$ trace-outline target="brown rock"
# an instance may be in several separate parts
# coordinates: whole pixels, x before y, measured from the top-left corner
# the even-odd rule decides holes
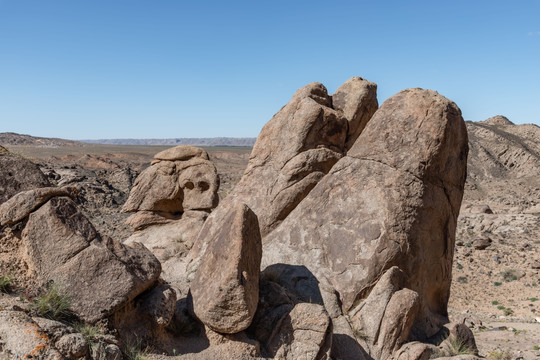
[[[0,346],[0,358],[5,359],[36,359],[61,360],[65,358],[56,350],[48,337],[38,325],[27,315],[24,312],[0,310],[0,338],[2,341],[2,346]]]
[[[474,249],[479,250],[483,250],[490,246],[492,242],[492,241],[489,237],[485,236],[481,236],[477,238],[476,238],[472,241],[472,245]]]
[[[456,224],[464,188],[468,147],[466,128],[459,109],[453,102],[430,90],[410,89],[401,92],[387,100],[375,114],[346,156],[339,161],[277,228],[265,237],[263,265],[278,263],[290,263],[306,265],[318,279],[327,279],[340,296],[344,313],[349,312],[356,303],[364,298],[373,285],[389,267],[396,265],[405,273],[407,280],[404,286],[418,293],[421,306],[412,331],[419,339],[431,336],[446,322]]]
[[[437,351],[437,348],[432,345],[418,342],[411,342],[403,345],[398,351],[394,353],[390,360],[429,360],[433,354]]]
[[[291,311],[282,317],[270,338],[268,344],[267,349],[273,358],[282,359],[305,359],[307,360],[330,359],[330,353],[332,338],[332,324],[327,312],[322,305],[307,303],[297,303]]]
[[[48,187],[46,188],[40,188],[31,190],[23,191],[15,195],[5,202],[0,205],[0,226],[9,225],[16,223],[22,220],[37,208],[50,199],[57,196],[67,196],[74,197],[75,192],[75,188],[62,188]]]
[[[209,244],[191,286],[194,314],[206,325],[219,333],[237,333],[247,328],[250,324],[256,311],[259,294],[259,280],[261,253],[261,240],[257,217],[245,204],[237,204],[230,212],[225,222],[225,226],[216,235],[204,241]],[[201,231],[199,238],[208,236],[206,225]]]
[[[350,149],[362,131],[377,109],[378,105],[376,90],[377,90],[377,85],[360,77],[353,77],[340,86],[332,96],[332,104],[334,109],[342,111],[349,123],[347,135],[346,149]]]
[[[122,212],[150,211],[172,213],[179,213],[185,210],[194,210],[211,209],[217,205],[217,192],[219,185],[219,181],[215,167],[211,162],[199,157],[195,157],[185,161],[162,161],[145,169],[136,179],[128,199],[122,208]]]
[[[232,193],[228,195],[220,211],[212,215],[217,219],[225,217],[232,201],[245,202],[258,216],[263,237],[292,211],[342,156],[346,150],[347,135],[350,121],[354,130],[353,137],[357,135],[377,104],[374,94],[374,84],[354,77],[342,87],[336,95],[336,99],[339,109],[332,108],[332,100],[324,86],[319,83],[312,83],[298,90],[289,102],[264,126],[253,148],[248,166],[242,178]],[[218,230],[222,225],[216,225]]]
[[[9,154],[7,155],[0,156],[0,203],[4,202],[19,192],[41,187],[49,187],[51,185],[45,176],[41,171],[37,165],[26,159],[16,155]]]
[[[420,305],[419,297],[417,293],[408,289],[403,289],[394,293],[387,305],[385,313],[380,328],[380,332],[377,339],[377,346],[375,358],[382,359],[388,359],[409,337],[411,329],[416,319]]]
[[[44,283],[54,280],[72,300],[72,308],[81,319],[92,323],[107,316],[155,283],[161,270],[158,260],[142,245],[128,247],[108,238],[103,239],[91,224],[77,209],[75,204],[69,198],[57,197],[52,199],[29,216],[28,222],[22,233],[23,243],[28,252],[28,264],[38,280]]]

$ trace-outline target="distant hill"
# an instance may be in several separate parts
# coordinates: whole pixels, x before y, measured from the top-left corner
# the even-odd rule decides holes
[[[57,138],[36,137],[28,135],[9,132],[0,133],[0,145],[7,146],[25,146],[48,147],[78,146],[84,146],[84,143],[76,141]]]
[[[186,145],[201,146],[246,146],[251,147],[254,145],[256,138],[243,138],[221,137],[217,137],[215,138],[180,138],[158,139],[109,139],[87,140],[81,140],[82,142],[87,143],[97,144],[120,145],[169,145],[173,146],[182,144]]]

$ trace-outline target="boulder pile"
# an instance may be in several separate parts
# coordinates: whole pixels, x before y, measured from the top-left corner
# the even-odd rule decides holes
[[[190,146],[178,146],[156,154],[153,162],[136,180],[122,211],[133,213],[127,220],[135,232],[123,244],[100,235],[77,209],[70,187],[52,188],[45,184],[11,193],[0,206],[0,219],[4,233],[19,240],[18,252],[31,279],[40,283],[55,282],[76,299],[72,307],[78,318],[90,324],[105,320],[118,342],[106,346],[121,346],[134,337],[162,356],[190,359],[238,359],[259,358],[296,359],[422,360],[452,355],[445,350],[457,339],[475,359],[477,351],[472,333],[465,325],[449,323],[447,311],[456,228],[465,183],[468,148],[467,130],[459,109],[454,103],[432,90],[410,89],[399,92],[378,107],[375,84],[355,76],[330,95],[321,83],[312,83],[298,90],[291,99],[263,128],[254,146],[247,169],[234,190],[218,204],[219,177],[205,150]],[[43,345],[48,353],[74,357],[59,342]]]

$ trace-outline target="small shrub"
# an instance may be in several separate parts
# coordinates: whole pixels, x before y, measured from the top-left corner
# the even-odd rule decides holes
[[[466,244],[465,242],[465,246],[470,248],[472,246],[471,242],[467,242]]]
[[[90,346],[94,346],[97,342],[97,338],[100,334],[100,329],[95,326],[93,326],[89,324],[83,323],[78,323],[80,322],[73,324],[73,326],[76,331],[76,332],[81,333],[84,338],[86,341]]]
[[[515,271],[513,270],[508,269],[501,273],[502,276],[504,281],[509,282],[517,280],[517,276],[515,275]]]
[[[533,350],[540,350],[540,346],[536,345],[533,347]]]
[[[492,305],[497,305],[500,303],[496,300],[493,300],[492,303]]]
[[[468,281],[467,277],[465,276],[461,276],[457,278],[457,281],[460,283],[467,283]]]
[[[511,308],[505,308],[503,311],[506,316],[510,316],[513,315],[514,312],[513,311]]]
[[[7,293],[11,291],[13,284],[13,278],[10,276],[0,276],[0,292]]]
[[[512,354],[510,352],[506,351],[495,350],[488,354],[487,359],[498,360],[512,360],[514,359]]]
[[[453,356],[460,355],[475,355],[474,349],[469,348],[467,344],[461,339],[452,335],[448,338],[448,342],[445,342],[444,348],[436,350],[430,358],[433,359],[443,357]]]
[[[494,286],[500,286],[503,284],[500,282],[494,282]]]
[[[497,309],[502,310],[506,309],[505,308],[503,305],[499,305],[498,307],[497,305]]]
[[[534,297],[533,297],[529,299],[532,303],[533,302],[538,301],[538,298]]]
[[[71,299],[66,295],[61,293],[59,286],[56,284],[52,283],[47,286],[46,291],[42,294],[37,296],[32,305],[32,307],[38,316],[49,318],[55,320],[64,320],[73,316],[73,312],[71,310]]]
[[[463,269],[463,264],[462,266],[459,262],[456,266],[458,270],[459,268],[459,270]]]
[[[143,349],[140,342],[136,343],[127,343],[124,348],[124,354],[126,359],[129,360],[147,360],[149,359],[148,355],[148,351],[145,349]]]

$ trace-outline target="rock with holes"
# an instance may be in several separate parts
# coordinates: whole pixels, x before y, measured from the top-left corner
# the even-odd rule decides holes
[[[186,210],[210,210],[216,206],[218,201],[217,192],[219,185],[219,181],[215,167],[208,159],[208,154],[202,149],[186,145],[181,145],[157,154],[152,165],[143,171],[136,180],[128,198],[122,209],[125,212],[149,211],[157,213],[178,214]]]
[[[411,305],[412,326],[411,333],[418,339],[426,338],[436,333],[447,320],[447,305],[449,294],[456,223],[463,194],[468,150],[466,127],[459,109],[455,104],[434,91],[418,89],[407,89],[391,97],[377,110],[345,157],[339,160],[325,176],[279,226],[263,239],[263,266],[278,263],[304,265],[321,281],[326,282],[338,292],[343,314],[351,313],[367,295],[381,276],[392,266],[398,266],[406,276],[403,286],[418,294],[417,305]]]
[[[106,317],[153,285],[157,280],[161,271],[160,263],[145,247],[139,244],[129,247],[111,239],[102,237],[84,215],[80,213],[72,200],[65,197],[55,197],[29,215],[27,224],[22,233],[22,242],[28,253],[27,264],[30,270],[41,283],[53,282],[57,284],[61,292],[70,297],[73,311],[83,320],[92,323]]]
[[[209,246],[191,284],[191,291],[193,302],[193,310],[195,314],[203,323],[216,332],[231,334],[240,332],[250,325],[256,311],[259,295],[259,281],[261,253],[261,237],[256,215],[244,204],[239,204],[231,209],[225,225],[217,235],[207,240]],[[201,231],[199,237],[207,237],[206,226]]]

